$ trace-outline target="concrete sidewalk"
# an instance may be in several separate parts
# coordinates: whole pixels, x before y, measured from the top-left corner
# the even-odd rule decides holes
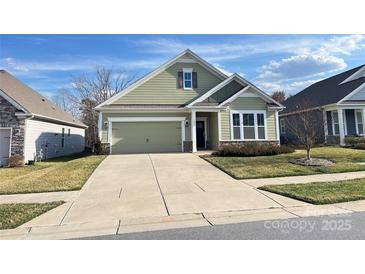
[[[293,184],[307,183],[318,182],[326,182],[346,180],[356,179],[361,178],[365,178],[365,171],[358,171],[356,172],[337,173],[327,174],[317,174],[313,175],[295,176],[281,177],[269,178],[251,179],[247,179],[239,180],[242,182],[256,188],[265,185]]]
[[[119,234],[173,229],[193,227],[212,226],[226,224],[249,222],[268,220],[298,218],[313,216],[348,214],[355,212],[361,212],[365,211],[365,201],[357,201],[330,205],[321,205],[317,206],[311,205],[287,207],[283,208],[271,208],[254,210],[232,211],[174,215],[163,217],[127,218],[98,222],[92,222],[76,224],[71,224],[40,226],[29,226],[25,225],[15,229],[0,231],[0,239],[66,239],[107,235],[115,235]]]
[[[0,204],[19,203],[43,203],[55,201],[63,201],[67,202],[70,201],[74,201],[79,195],[79,191],[62,191],[60,192],[46,192],[40,193],[20,194],[0,195]]]

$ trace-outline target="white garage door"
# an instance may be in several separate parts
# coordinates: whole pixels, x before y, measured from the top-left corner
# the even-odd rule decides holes
[[[9,129],[0,128],[0,166],[7,166],[9,161],[10,147],[10,142],[11,130]]]

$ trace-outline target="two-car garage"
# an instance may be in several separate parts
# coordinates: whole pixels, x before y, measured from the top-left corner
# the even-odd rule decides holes
[[[166,152],[179,152],[183,151],[183,142],[185,138],[185,117],[118,117],[118,118],[109,118],[109,132],[111,148],[111,154],[151,153]]]

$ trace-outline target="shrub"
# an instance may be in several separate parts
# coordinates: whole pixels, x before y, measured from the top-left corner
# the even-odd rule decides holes
[[[352,146],[356,144],[361,144],[365,143],[365,138],[363,137],[358,136],[355,136],[351,137],[345,137],[345,143]]]
[[[280,146],[271,144],[259,143],[247,143],[243,144],[238,144],[224,145],[216,152],[212,155],[221,156],[246,157],[253,156],[264,156],[275,155],[283,153],[289,153],[294,152],[294,148],[287,146]]]
[[[9,162],[9,166],[12,167],[19,167],[24,166],[24,157],[21,155],[12,155],[11,157],[10,155]]]
[[[352,148],[356,149],[360,149],[365,150],[365,143],[358,143],[352,146],[354,147]]]

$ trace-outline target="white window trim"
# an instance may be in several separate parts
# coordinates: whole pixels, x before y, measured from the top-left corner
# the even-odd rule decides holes
[[[186,90],[192,90],[193,88],[193,69],[191,68],[183,68],[183,89]],[[191,75],[191,80],[190,78],[191,83],[191,87],[185,87],[185,73],[190,73]]]
[[[285,123],[285,119],[283,118],[281,118],[279,122],[280,126],[279,124],[280,128],[280,133],[282,134],[286,134]]]
[[[185,123],[186,117],[109,117],[108,120],[108,142],[110,145],[110,154],[112,154],[112,130],[113,122],[180,122],[181,124],[181,151],[184,152],[185,130]]]
[[[231,141],[268,141],[267,128],[267,118],[266,111],[260,110],[249,110],[239,111],[235,110],[230,112],[230,123],[231,137]],[[255,135],[255,139],[244,139],[243,126],[243,114],[254,114],[254,123]],[[233,114],[240,114],[240,128],[241,138],[239,139],[234,139],[233,136]],[[264,127],[265,137],[264,139],[260,139],[259,140],[258,135],[257,114],[263,114],[264,116]]]
[[[331,110],[331,114],[332,130],[333,136],[337,136],[341,135],[338,133],[337,135],[335,132],[335,125],[333,117],[333,113],[337,113],[338,116],[338,112],[337,110],[333,110],[332,112]],[[343,113],[344,129],[344,134],[347,135],[347,129],[346,114],[344,109]],[[340,128],[341,125],[339,123],[339,116],[338,118],[338,124]]]
[[[360,136],[364,136],[364,132],[363,134],[359,134],[359,129],[358,124],[359,122],[357,118],[357,113],[361,113],[360,114],[362,118],[363,112],[361,109],[356,109],[354,110],[355,112],[355,118],[356,130],[356,134]],[[362,123],[363,119],[361,119],[361,120],[361,125],[363,122]]]

